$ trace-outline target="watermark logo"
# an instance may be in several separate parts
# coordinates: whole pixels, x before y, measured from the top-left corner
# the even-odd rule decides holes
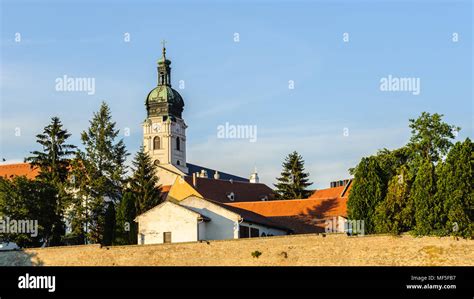
[[[325,233],[346,233],[350,235],[365,235],[365,227],[364,220],[347,220],[343,218],[334,217],[331,219],[327,219],[325,222]]]
[[[227,122],[223,125],[217,126],[217,138],[222,139],[247,139],[251,142],[257,142],[257,125],[232,125]]]
[[[421,90],[421,81],[419,77],[395,77],[391,75],[386,76],[388,77],[382,77],[380,80],[380,90],[386,92],[410,92],[414,95],[419,95]]]
[[[0,217],[0,233],[5,234],[30,234],[31,237],[38,237],[38,220],[26,220],[28,219],[20,220],[11,219],[8,217]]]
[[[95,95],[95,78],[89,77],[68,77],[67,75],[63,75],[63,77],[59,77],[55,79],[56,84],[55,89],[56,91],[65,92],[87,92],[88,95]]]
[[[55,292],[55,276],[39,276],[29,275],[29,273],[24,274],[26,275],[20,276],[19,275],[18,282],[18,288],[21,289],[47,289],[49,293],[50,292]]]

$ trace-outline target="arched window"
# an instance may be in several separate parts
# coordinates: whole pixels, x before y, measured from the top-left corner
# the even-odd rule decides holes
[[[178,136],[176,139],[176,150],[180,151],[180,139]]]
[[[161,145],[160,144],[160,139],[157,135],[155,138],[154,136],[153,143],[153,148],[154,150],[159,149],[160,149]]]

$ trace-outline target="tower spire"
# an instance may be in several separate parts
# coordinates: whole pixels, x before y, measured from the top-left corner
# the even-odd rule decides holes
[[[171,61],[166,58],[166,40],[162,40],[161,42],[162,46],[162,56],[158,61],[158,86],[163,85],[171,86],[171,69],[170,67]]]
[[[166,60],[166,40],[162,40],[161,42],[162,46],[162,54],[163,60]]]

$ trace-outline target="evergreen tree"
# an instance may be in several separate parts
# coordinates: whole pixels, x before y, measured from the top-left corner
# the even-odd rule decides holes
[[[412,134],[408,146],[411,151],[412,160],[409,166],[412,173],[416,175],[409,199],[413,202],[415,210],[415,233],[422,235],[433,234],[444,234],[443,215],[443,203],[441,197],[435,197],[437,181],[435,169],[435,164],[439,164],[452,146],[451,140],[455,137],[455,133],[461,128],[446,123],[442,121],[443,115],[423,112],[421,116],[415,120],[410,118],[410,126]]]
[[[384,199],[386,191],[386,185],[384,181],[384,172],[380,167],[376,157],[372,155],[371,157],[363,158],[362,159],[355,169],[353,184],[348,200],[347,204],[348,218],[354,220],[364,220],[365,233],[374,233],[374,217],[376,206]]]
[[[387,233],[398,234],[410,230],[413,225],[414,210],[412,202],[410,200],[409,195],[411,184],[408,170],[405,165],[398,170],[397,175],[393,176],[388,185],[388,188],[386,196],[384,200],[378,204],[376,208],[375,223],[375,230],[379,233]]]
[[[468,138],[463,142],[457,142],[452,148],[448,154],[444,162],[439,164],[437,169],[438,179],[437,183],[438,189],[436,195],[436,202],[441,203],[442,212],[441,221],[444,225],[444,231],[448,234],[469,238],[474,236],[474,198],[473,194],[474,170],[474,143]]]
[[[422,163],[417,172],[410,195],[410,199],[413,203],[415,208],[415,233],[419,235],[428,235],[434,232],[438,218],[440,206],[435,200],[436,186],[435,168],[432,162],[427,160]]]
[[[115,141],[120,131],[115,128],[115,122],[112,122],[110,108],[103,102],[98,112],[94,114],[87,131],[82,132],[81,139],[86,151],[79,151],[76,157],[74,173],[74,187],[78,189],[77,196],[78,200],[75,204],[75,214],[80,218],[85,219],[86,234],[91,242],[103,244],[104,240],[108,242],[114,237],[110,235],[113,230],[109,227],[114,224],[110,221],[110,217],[106,217],[107,206],[106,202],[111,201],[112,205],[120,201],[124,182],[125,166],[124,164],[127,154],[123,140]]]
[[[130,192],[125,192],[119,206],[117,210],[117,223],[116,244],[124,245],[137,244],[137,239],[138,229],[137,225],[134,221],[135,217],[137,216],[134,195]]]
[[[154,207],[162,202],[161,189],[161,185],[158,184],[158,178],[156,175],[156,168],[148,154],[144,152],[142,147],[135,156],[133,162],[133,174],[129,181],[129,187],[128,189],[131,193],[135,202],[135,210],[138,215]]]
[[[65,226],[63,221],[65,208],[68,203],[70,196],[67,191],[67,180],[70,162],[70,156],[75,153],[75,146],[66,143],[68,138],[71,136],[63,127],[58,117],[53,117],[50,124],[44,128],[43,133],[37,135],[37,141],[42,147],[44,151],[35,151],[31,152],[32,156],[26,158],[25,161],[30,163],[32,167],[38,167],[40,171],[37,179],[50,185],[56,188],[57,196],[55,197],[56,201],[53,208],[55,213],[53,217],[54,221],[53,232],[51,239],[46,240],[46,245],[60,245],[62,237],[65,233]]]
[[[309,173],[304,172],[304,161],[301,155],[300,155],[295,151],[288,155],[282,165],[283,169],[279,178],[277,178],[278,183],[273,185],[276,187],[277,198],[282,199],[300,199],[307,198],[311,192],[305,188],[313,184],[308,182]]]
[[[53,117],[51,123],[45,127],[43,133],[36,135],[37,141],[43,148],[43,151],[35,151],[31,152],[32,156],[26,158],[24,162],[29,162],[33,167],[37,167],[40,169],[39,178],[58,185],[63,184],[67,180],[70,157],[75,154],[75,146],[66,143],[71,134],[68,133],[66,129],[63,129],[62,123],[58,117]]]
[[[112,201],[110,201],[106,203],[106,209],[104,217],[104,235],[102,244],[106,246],[111,246],[114,240],[115,234],[116,214],[114,204]]]

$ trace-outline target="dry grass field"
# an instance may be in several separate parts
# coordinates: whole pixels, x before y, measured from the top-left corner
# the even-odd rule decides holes
[[[423,237],[417,238],[407,235],[397,237],[382,235],[351,237],[344,235],[315,235],[311,234],[262,238],[173,244],[120,246],[102,247],[95,245],[27,249],[23,251],[0,253],[0,266],[24,265],[69,266],[203,266],[457,266],[474,265],[474,240],[457,239],[445,237]]]

